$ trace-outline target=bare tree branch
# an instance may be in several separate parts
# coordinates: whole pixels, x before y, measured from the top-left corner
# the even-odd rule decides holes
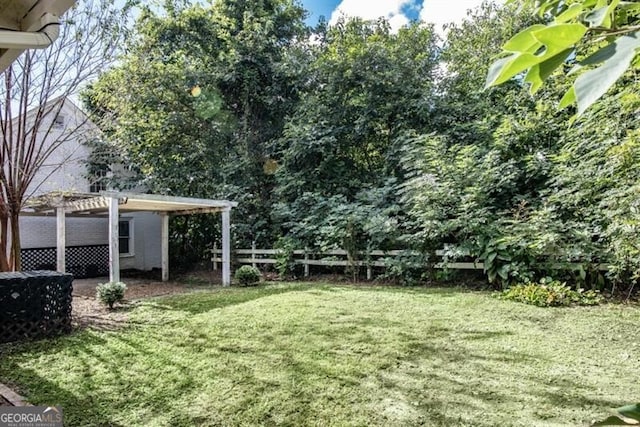
[[[0,148],[0,257],[0,270],[12,269],[19,270],[21,265],[20,248],[19,214],[27,199],[35,194],[45,181],[67,162],[71,160],[82,139],[91,137],[86,135],[88,118],[84,115],[79,122],[61,132],[55,129],[56,118],[61,112],[67,99],[75,95],[109,66],[116,58],[127,34],[126,26],[131,5],[116,4],[114,0],[79,0],[78,4],[64,16],[59,37],[49,49],[26,51],[4,74],[4,84],[0,89],[0,125],[2,140]],[[70,143],[77,146],[62,156],[61,160],[53,164],[46,162],[57,152]],[[6,235],[11,234],[11,243]],[[48,169],[42,174],[45,165]]]

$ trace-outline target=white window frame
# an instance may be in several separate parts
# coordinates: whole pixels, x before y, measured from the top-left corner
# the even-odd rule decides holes
[[[121,257],[131,257],[135,256],[135,242],[134,235],[135,237],[134,228],[134,218],[129,217],[119,218],[119,222],[128,222],[129,228],[129,253],[124,253],[120,252],[119,255]]]

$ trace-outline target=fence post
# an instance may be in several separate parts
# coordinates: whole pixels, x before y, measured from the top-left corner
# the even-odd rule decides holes
[[[371,263],[371,256],[370,252],[367,256],[366,261],[367,259],[367,268],[366,273],[367,277],[367,281],[371,281],[373,277]]]
[[[215,272],[218,268],[217,267],[217,255],[218,257],[217,248],[217,243],[218,242],[214,241],[213,248],[213,269]]]
[[[256,268],[256,245],[255,241],[252,241],[252,250],[251,255],[252,267],[255,268]]]
[[[309,262],[308,264],[309,258],[308,249],[309,248],[305,247],[304,258],[304,277],[309,277],[310,273]]]

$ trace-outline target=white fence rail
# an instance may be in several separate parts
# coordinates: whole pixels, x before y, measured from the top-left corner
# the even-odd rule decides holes
[[[293,250],[293,263],[304,266],[304,276],[309,277],[309,266],[320,266],[333,267],[337,266],[367,268],[367,280],[373,279],[373,268],[377,267],[382,268],[389,266],[388,259],[397,257],[401,255],[420,255],[416,252],[404,250],[394,250],[386,251],[376,250],[358,254],[359,258],[355,260],[349,260],[347,250],[334,250],[323,252],[319,252],[308,250]],[[236,249],[233,253],[232,263],[251,265],[255,267],[259,265],[275,264],[277,261],[275,255],[280,251],[276,249],[259,249],[254,247],[250,249]],[[447,262],[441,261],[434,264],[434,268],[443,269],[484,270],[483,262]],[[215,246],[211,251],[212,257],[213,269],[217,270],[219,265],[222,261],[221,255],[222,251]],[[442,257],[446,251],[438,250],[435,255]]]
[[[389,267],[389,260],[401,256],[420,256],[418,252],[403,250],[395,250],[385,251],[377,250],[358,254],[358,259],[348,260],[348,254],[346,250],[334,250],[323,252],[308,250],[293,250],[293,263],[304,266],[304,276],[308,277],[310,273],[310,266],[336,267],[337,266],[366,268],[367,280],[373,280],[373,268],[382,268]],[[232,252],[232,262],[256,267],[260,265],[275,264],[276,260],[277,249],[259,249],[255,247],[248,249],[237,249]],[[445,261],[444,257],[447,252],[443,249],[436,251],[436,256],[442,259],[431,266],[437,269],[468,270],[484,270],[484,265],[482,261],[474,262]],[[222,261],[222,250],[215,245],[211,251],[212,257],[213,269],[217,270]],[[583,264],[575,262],[569,269],[576,270],[583,268]],[[600,271],[608,271],[608,264],[599,264],[596,268]],[[558,264],[554,267],[559,270],[567,268],[566,264],[562,265]]]

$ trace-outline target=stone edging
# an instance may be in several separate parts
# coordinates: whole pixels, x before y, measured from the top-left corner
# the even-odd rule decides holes
[[[25,399],[25,398],[16,393],[4,384],[0,383],[0,396],[7,400],[11,405],[16,406],[31,406]]]

